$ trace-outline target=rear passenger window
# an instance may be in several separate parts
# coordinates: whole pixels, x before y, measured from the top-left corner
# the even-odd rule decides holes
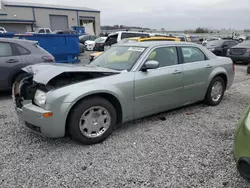
[[[203,61],[207,60],[207,58],[203,52],[199,49],[195,47],[181,47],[182,52],[184,61],[184,63],[188,63],[195,62]]]
[[[133,37],[136,37],[136,35],[132,33],[122,33],[121,35],[121,39]]]
[[[25,55],[30,54],[30,51],[29,51],[25,48],[21,46],[16,44],[16,46],[18,50],[20,55]]]
[[[2,43],[1,41],[0,46],[0,57],[11,56],[12,54],[12,48],[10,44],[11,43]]]
[[[38,33],[45,33],[45,30],[44,29],[40,29]]]
[[[147,60],[154,60],[158,62],[159,62],[159,67],[164,67],[178,64],[178,59],[176,49],[175,47],[160,47],[162,48],[158,48],[152,51]]]

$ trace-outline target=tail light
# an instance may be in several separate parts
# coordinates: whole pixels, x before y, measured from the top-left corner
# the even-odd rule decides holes
[[[54,62],[55,61],[54,57],[50,56],[44,56],[41,58],[45,61],[43,62]]]

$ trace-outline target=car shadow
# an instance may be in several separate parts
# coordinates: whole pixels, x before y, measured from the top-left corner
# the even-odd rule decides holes
[[[3,91],[1,92],[0,93],[0,101],[3,100],[11,99],[11,92],[9,91]]]

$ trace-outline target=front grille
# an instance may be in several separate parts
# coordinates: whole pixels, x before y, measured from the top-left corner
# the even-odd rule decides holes
[[[243,48],[231,48],[230,50],[230,54],[233,55],[242,55],[246,53],[247,49]]]
[[[25,125],[30,129],[36,132],[41,133],[41,131],[40,127],[38,127],[27,122],[25,122]]]

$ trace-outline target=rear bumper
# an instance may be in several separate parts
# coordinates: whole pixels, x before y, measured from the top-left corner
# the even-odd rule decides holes
[[[243,62],[247,63],[245,62],[250,62],[250,56],[248,55],[249,56],[243,55],[245,56],[241,55],[243,56],[234,56],[230,55],[227,57],[229,57],[235,62],[239,62],[239,61]]]

